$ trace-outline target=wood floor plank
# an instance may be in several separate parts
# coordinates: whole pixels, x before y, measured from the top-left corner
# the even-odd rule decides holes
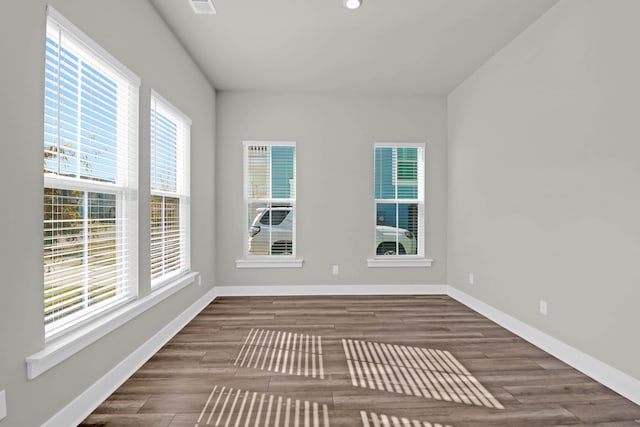
[[[362,296],[220,297],[207,307],[102,404],[80,425],[104,426],[205,427],[216,425],[259,427],[263,425],[300,427],[419,426],[483,427],[506,426],[640,426],[640,407],[447,296],[398,296]]]

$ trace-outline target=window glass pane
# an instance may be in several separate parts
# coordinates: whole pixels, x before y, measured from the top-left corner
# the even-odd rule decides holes
[[[177,189],[177,179],[178,169],[177,165],[178,133],[177,124],[165,115],[153,108],[151,109],[151,188],[154,190],[160,190],[174,193]]]
[[[112,194],[46,188],[44,199],[44,251],[45,323],[49,323],[115,296],[118,279],[117,274],[118,250],[116,236],[116,196]]]
[[[383,147],[377,147],[375,151],[375,199],[395,199],[396,197],[394,171],[394,158],[395,156],[393,148]]]
[[[162,275],[163,259],[163,196],[151,196],[151,197],[151,236],[150,234],[151,246],[150,252],[151,258],[151,278],[153,279]]]
[[[271,197],[271,151],[269,146],[257,145],[252,145],[248,147],[247,172],[247,191],[249,199],[265,199]]]
[[[407,255],[417,255],[418,235],[418,204],[398,204],[398,225],[400,237],[399,241]]]
[[[399,253],[397,219],[396,204],[380,203],[376,203],[376,255],[394,255]]]
[[[58,318],[62,317],[65,312],[72,313],[82,308],[76,301],[82,301],[85,291],[83,280],[84,276],[83,258],[83,192],[51,189],[45,189],[44,206],[44,269],[45,323],[49,323]]]
[[[270,205],[263,203],[249,203],[248,210],[249,242],[248,251],[249,255],[269,255],[270,251],[271,241],[270,242],[269,228],[265,227],[262,222],[265,215],[269,216],[268,207]]]
[[[116,196],[112,194],[89,192],[88,197],[88,223],[87,227],[88,235],[88,261],[90,265],[89,277],[89,305],[93,305],[116,296],[118,276],[117,262],[119,257],[116,236]]]
[[[295,148],[290,146],[271,146],[272,178],[272,198],[292,198],[292,188],[295,188],[294,177],[294,158]]]
[[[47,37],[45,63],[45,99],[44,166],[45,173],[52,173],[56,175],[107,182],[117,182],[117,134],[118,124],[117,83],[103,72],[99,71],[87,60],[82,60],[79,55],[57,43],[53,38]]]
[[[377,220],[376,229],[376,255],[417,255],[418,215],[418,204],[376,203],[376,216]]]
[[[396,167],[396,182],[398,194],[398,199],[414,199],[418,198],[418,148],[397,148],[396,151],[397,162]]]
[[[171,197],[159,196],[151,196],[151,278],[155,279],[164,275],[180,270],[181,266],[181,241],[180,218],[180,199]]]
[[[180,199],[171,197],[164,197],[164,221],[165,243],[165,256],[164,260],[165,268],[165,273],[178,270],[180,269],[181,253],[180,212]]]
[[[375,151],[375,199],[416,199],[418,196],[418,148],[403,148],[377,147]]]
[[[251,203],[249,206],[249,255],[291,255],[293,248],[293,222],[294,212],[292,206],[264,203]]]
[[[117,170],[116,166],[117,158],[117,98],[116,94],[117,86],[112,80],[92,67],[83,60],[81,70],[81,83],[79,92],[80,104],[80,133],[79,155],[80,157],[79,172],[80,177],[110,182],[115,182],[117,178]]]

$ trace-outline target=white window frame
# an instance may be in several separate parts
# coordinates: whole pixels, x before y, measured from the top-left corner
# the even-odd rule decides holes
[[[373,208],[373,238],[372,245],[374,256],[367,260],[368,267],[374,268],[381,267],[430,267],[433,260],[425,257],[425,172],[426,147],[424,143],[374,142],[373,157],[373,180],[375,186],[375,173],[377,165],[375,163],[375,153],[378,148],[417,148],[419,155],[417,161],[418,199],[375,199],[375,188],[374,187]],[[378,219],[377,216],[377,206],[379,203],[386,204],[418,204],[418,243],[416,255],[376,255],[377,248],[376,227]],[[394,151],[394,160],[392,174],[392,182],[396,187],[398,183],[397,174],[396,154]]]
[[[176,141],[177,148],[176,159],[176,191],[167,191],[151,188],[151,196],[179,198],[180,244],[180,266],[178,270],[169,272],[151,280],[151,288],[154,290],[171,282],[177,278],[190,272],[191,268],[190,239],[190,140],[192,120],[185,114],[164,98],[155,90],[151,90],[151,106],[150,110],[155,109],[176,122],[176,126],[182,127],[182,131],[178,136],[181,140]],[[153,165],[151,165],[149,174],[153,174]],[[150,139],[151,150],[154,144]],[[150,127],[155,124],[150,123]]]
[[[118,250],[117,259],[128,258],[117,265],[117,270],[125,277],[116,284],[120,297],[113,297],[94,306],[63,317],[45,326],[45,340],[48,342],[70,332],[119,307],[136,299],[138,295],[138,199],[137,195],[138,189],[137,177],[138,173],[138,99],[140,80],[137,76],[65,18],[49,5],[47,11],[47,34],[56,31],[60,34],[64,33],[67,46],[73,48],[76,53],[83,54],[94,63],[99,63],[102,70],[124,83],[125,88],[119,88],[118,96],[126,109],[128,120],[126,128],[117,127],[117,177],[115,183],[72,177],[68,177],[44,173],[44,188],[115,194],[116,198],[116,238]],[[120,90],[127,91],[126,97]],[[127,249],[124,255],[122,247]]]
[[[243,201],[244,205],[243,228],[243,258],[236,260],[236,268],[300,268],[304,264],[302,259],[297,258],[297,244],[296,227],[298,214],[296,201],[297,197],[297,172],[296,168],[297,148],[296,142],[290,141],[243,141]],[[292,190],[293,197],[286,199],[279,198],[249,199],[248,184],[248,172],[249,146],[267,146],[271,147],[282,146],[295,147],[294,166],[294,186]],[[249,255],[249,230],[245,222],[249,215],[248,206],[250,202],[275,203],[287,203],[291,204],[293,210],[292,233],[292,255]]]

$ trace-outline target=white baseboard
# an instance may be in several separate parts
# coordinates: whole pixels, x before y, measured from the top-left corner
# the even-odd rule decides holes
[[[42,425],[42,427],[66,427],[78,425],[83,420],[133,374],[165,344],[217,297],[216,289],[212,289],[189,307],[133,352],[126,358],[51,418]]]
[[[267,285],[265,286],[216,286],[215,289],[218,296],[304,296],[337,295],[447,295],[448,285],[333,285],[307,285],[273,286]]]
[[[640,406],[640,380],[633,377],[547,334],[495,308],[451,286],[448,286],[448,295],[503,327],[590,377]]]

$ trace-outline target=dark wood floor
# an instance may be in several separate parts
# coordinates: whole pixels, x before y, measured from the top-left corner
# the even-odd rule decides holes
[[[356,426],[447,427],[591,425],[608,426],[640,426],[640,407],[636,405],[457,302],[446,296],[350,297],[228,297],[216,299],[85,420],[81,426],[121,426],[326,427]]]

